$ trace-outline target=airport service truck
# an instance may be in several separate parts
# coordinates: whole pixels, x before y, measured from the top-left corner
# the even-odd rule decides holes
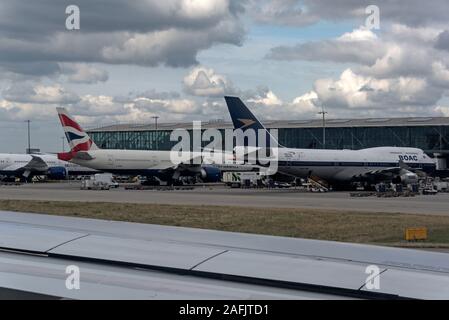
[[[240,188],[244,187],[249,188],[254,187],[261,186],[263,182],[263,176],[258,172],[223,172],[223,182],[228,186],[232,188]]]
[[[112,174],[104,173],[106,174],[96,174],[82,181],[81,189],[84,190],[108,190],[112,188],[118,188],[120,184],[116,183]]]

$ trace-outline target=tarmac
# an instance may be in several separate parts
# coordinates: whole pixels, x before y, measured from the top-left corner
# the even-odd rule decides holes
[[[229,189],[223,186],[202,186],[189,190],[162,191],[158,190],[126,190],[122,188],[105,191],[90,191],[80,190],[80,182],[66,182],[62,183],[50,183],[30,184],[18,186],[0,186],[0,200],[29,200],[52,201],[72,201],[128,203],[139,203],[185,205],[235,206],[248,207],[293,208],[319,209],[326,210],[414,214],[449,215],[449,193],[432,196],[425,196],[390,198],[369,197],[365,198],[351,198],[349,192],[310,193],[292,189],[259,190],[251,189]]]

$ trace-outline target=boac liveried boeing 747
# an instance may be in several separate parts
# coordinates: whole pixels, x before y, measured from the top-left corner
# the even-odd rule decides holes
[[[435,161],[427,155],[421,149],[396,147],[382,147],[359,150],[334,150],[312,149],[298,149],[282,147],[272,136],[271,141],[275,142],[275,151],[278,170],[281,174],[304,178],[315,176],[325,180],[333,186],[350,186],[352,182],[361,181],[372,183],[383,181],[389,181],[406,184],[416,184],[421,174],[434,172],[436,168]],[[268,131],[240,99],[236,97],[225,97],[226,102],[234,125],[234,129],[240,129],[244,132],[248,130],[262,131]]]

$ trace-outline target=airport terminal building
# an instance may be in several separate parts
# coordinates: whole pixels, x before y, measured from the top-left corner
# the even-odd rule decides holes
[[[331,149],[360,149],[383,146],[414,147],[422,149],[431,156],[438,159],[438,169],[447,170],[449,162],[449,117],[429,117],[427,118],[401,118],[341,119],[327,120],[324,131],[322,120],[305,120],[265,121],[264,125],[269,129],[278,129],[279,142],[286,147],[318,149],[322,148]],[[88,130],[95,143],[100,147],[106,149],[157,150],[169,150],[178,142],[170,140],[171,132],[175,129],[183,129],[192,130],[192,123],[163,123],[158,125],[154,124],[117,124]],[[213,128],[222,130],[232,129],[232,123],[217,120],[202,123],[202,130]],[[325,132],[325,145],[323,137]]]

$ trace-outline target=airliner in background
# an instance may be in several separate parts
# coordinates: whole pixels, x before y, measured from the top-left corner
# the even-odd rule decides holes
[[[171,184],[176,183],[180,177],[189,176],[199,177],[204,182],[219,182],[221,179],[221,171],[251,171],[253,166],[240,165],[235,165],[233,161],[234,154],[221,152],[219,156],[216,155],[206,159],[204,152],[187,152],[190,158],[183,163],[177,164],[173,163],[171,156],[172,151],[150,151],[128,150],[114,150],[100,149],[92,140],[89,136],[74,119],[68,113],[66,109],[62,108],[57,108],[59,118],[64,130],[67,139],[71,148],[70,152],[57,154],[60,160],[67,161],[98,170],[119,175],[126,175],[143,176],[152,179],[156,178],[161,181]],[[214,159],[223,159],[218,163],[214,162]]]
[[[51,179],[56,180],[65,180],[68,176],[85,175],[90,175],[96,173],[97,171],[90,168],[83,167],[79,165],[60,160],[58,159],[56,155],[48,154],[0,154],[0,180],[20,178],[22,180],[29,180],[35,176],[46,176]]]
[[[417,184],[421,175],[430,174],[436,170],[436,164],[434,160],[424,153],[422,149],[395,147],[381,147],[357,150],[300,149],[283,147],[268,133],[271,137],[271,141],[275,142],[275,150],[277,165],[279,173],[295,177],[308,178],[313,176],[323,180],[335,187],[350,187],[355,182],[362,182],[368,185],[384,181],[407,184]],[[239,98],[226,96],[225,98],[235,129],[240,129],[244,132],[248,130],[261,130],[268,131]],[[258,146],[237,146],[246,148],[246,152],[254,153]]]

